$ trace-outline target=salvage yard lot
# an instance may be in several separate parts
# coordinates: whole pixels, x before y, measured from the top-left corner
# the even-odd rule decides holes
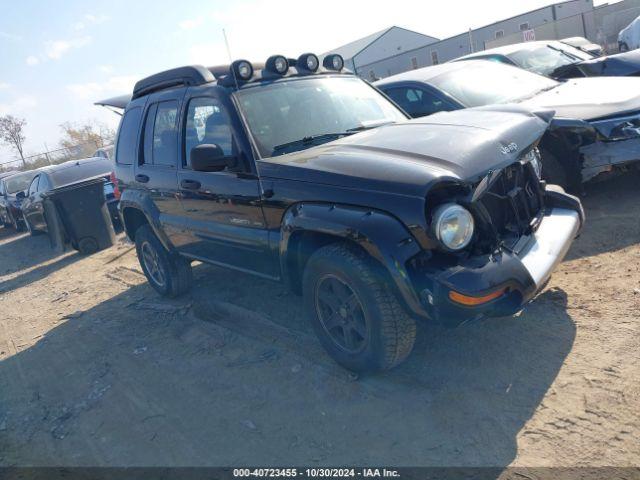
[[[202,264],[195,268],[196,287],[188,296],[170,301],[160,299],[144,280],[131,245],[122,238],[117,246],[87,258],[71,253],[58,257],[49,252],[47,238],[0,232],[0,465],[64,465],[119,466],[347,464],[493,466],[631,466],[640,463],[640,245],[640,176],[629,176],[590,186],[584,201],[588,225],[543,293],[519,317],[480,321],[451,330],[420,326],[415,351],[404,365],[383,375],[355,378],[330,361],[305,323],[300,299],[276,284]]]

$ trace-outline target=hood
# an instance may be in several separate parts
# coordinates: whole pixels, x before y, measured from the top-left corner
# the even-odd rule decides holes
[[[640,73],[640,50],[633,50],[628,52],[596,58],[597,59],[583,61],[578,64],[582,72],[587,76],[634,76]]]
[[[434,182],[444,180],[477,182],[490,170],[498,169],[516,161],[523,151],[538,141],[547,128],[554,112],[534,113],[515,105],[502,105],[439,113],[425,118],[380,127],[302,151],[259,161],[258,168],[261,177],[285,179],[357,189],[378,190],[410,196],[424,196]]]
[[[541,93],[521,103],[521,105],[536,109],[548,108],[554,110],[557,118],[569,118],[583,120],[591,120],[599,118],[615,116],[640,110],[640,78],[608,77],[572,79],[560,84],[556,87]]]

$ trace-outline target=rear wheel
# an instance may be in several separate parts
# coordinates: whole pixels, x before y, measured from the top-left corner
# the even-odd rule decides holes
[[[163,296],[176,297],[190,290],[193,280],[190,262],[183,258],[166,250],[149,225],[142,225],[136,232],[135,237],[136,249],[139,261],[147,280],[155,290]]]
[[[303,290],[305,302],[314,329],[321,343],[334,360],[349,370],[361,372],[371,372],[387,370],[396,366],[407,358],[413,347],[416,334],[416,323],[406,312],[372,259],[365,253],[343,244],[331,244],[320,249],[312,255],[307,264],[303,277]]]

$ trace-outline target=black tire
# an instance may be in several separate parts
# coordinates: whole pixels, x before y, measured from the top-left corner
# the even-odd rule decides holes
[[[379,268],[367,254],[345,244],[336,243],[321,248],[310,257],[303,274],[303,291],[305,304],[314,329],[321,343],[333,359],[347,369],[358,372],[376,372],[391,369],[405,360],[412,351],[416,335],[416,323],[403,308]],[[333,291],[343,289],[351,300],[344,301],[341,307],[329,314],[327,310],[329,303],[322,300],[323,290],[331,290],[330,285],[334,285]],[[347,336],[351,339],[355,348],[350,348]],[[324,322],[336,324],[327,327]],[[359,322],[358,328],[352,326]]]
[[[176,297],[189,291],[192,287],[193,279],[191,265],[189,261],[175,254],[168,252],[159,240],[149,225],[142,225],[136,232],[135,237],[136,249],[139,261],[147,280],[154,289],[163,296]],[[155,267],[150,259],[149,255],[157,262]]]
[[[542,158],[542,177],[550,184],[559,185],[567,190],[568,184],[567,173],[565,169],[556,157],[548,151],[541,152]]]

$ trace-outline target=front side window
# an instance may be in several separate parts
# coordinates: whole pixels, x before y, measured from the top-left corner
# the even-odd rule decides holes
[[[497,103],[506,103],[523,100],[534,95],[539,92],[553,88],[560,84],[553,80],[518,68],[492,62],[476,62],[468,64],[463,68],[453,70],[435,77],[429,80],[431,85],[447,94],[466,107],[474,107]]]
[[[190,168],[190,153],[193,148],[199,145],[206,144],[210,144],[217,145],[220,149],[221,153],[227,156],[233,155],[233,141],[232,131],[229,118],[226,112],[217,99],[209,97],[192,98],[189,104],[185,126],[185,141],[184,160],[183,164]]]
[[[29,187],[28,194],[30,196],[36,193],[38,188],[38,186],[39,176],[36,176],[31,183]]]
[[[329,76],[325,77],[308,77],[275,82],[269,85],[242,89],[234,94],[238,101],[261,157],[270,157],[300,150],[383,124],[403,121],[407,118],[398,108],[376,90],[359,78],[348,76]]]
[[[143,143],[144,147],[142,163],[146,165],[163,166],[175,167],[177,156],[177,118],[178,106],[177,102],[172,100],[158,103],[151,106],[148,110],[145,122]]]

